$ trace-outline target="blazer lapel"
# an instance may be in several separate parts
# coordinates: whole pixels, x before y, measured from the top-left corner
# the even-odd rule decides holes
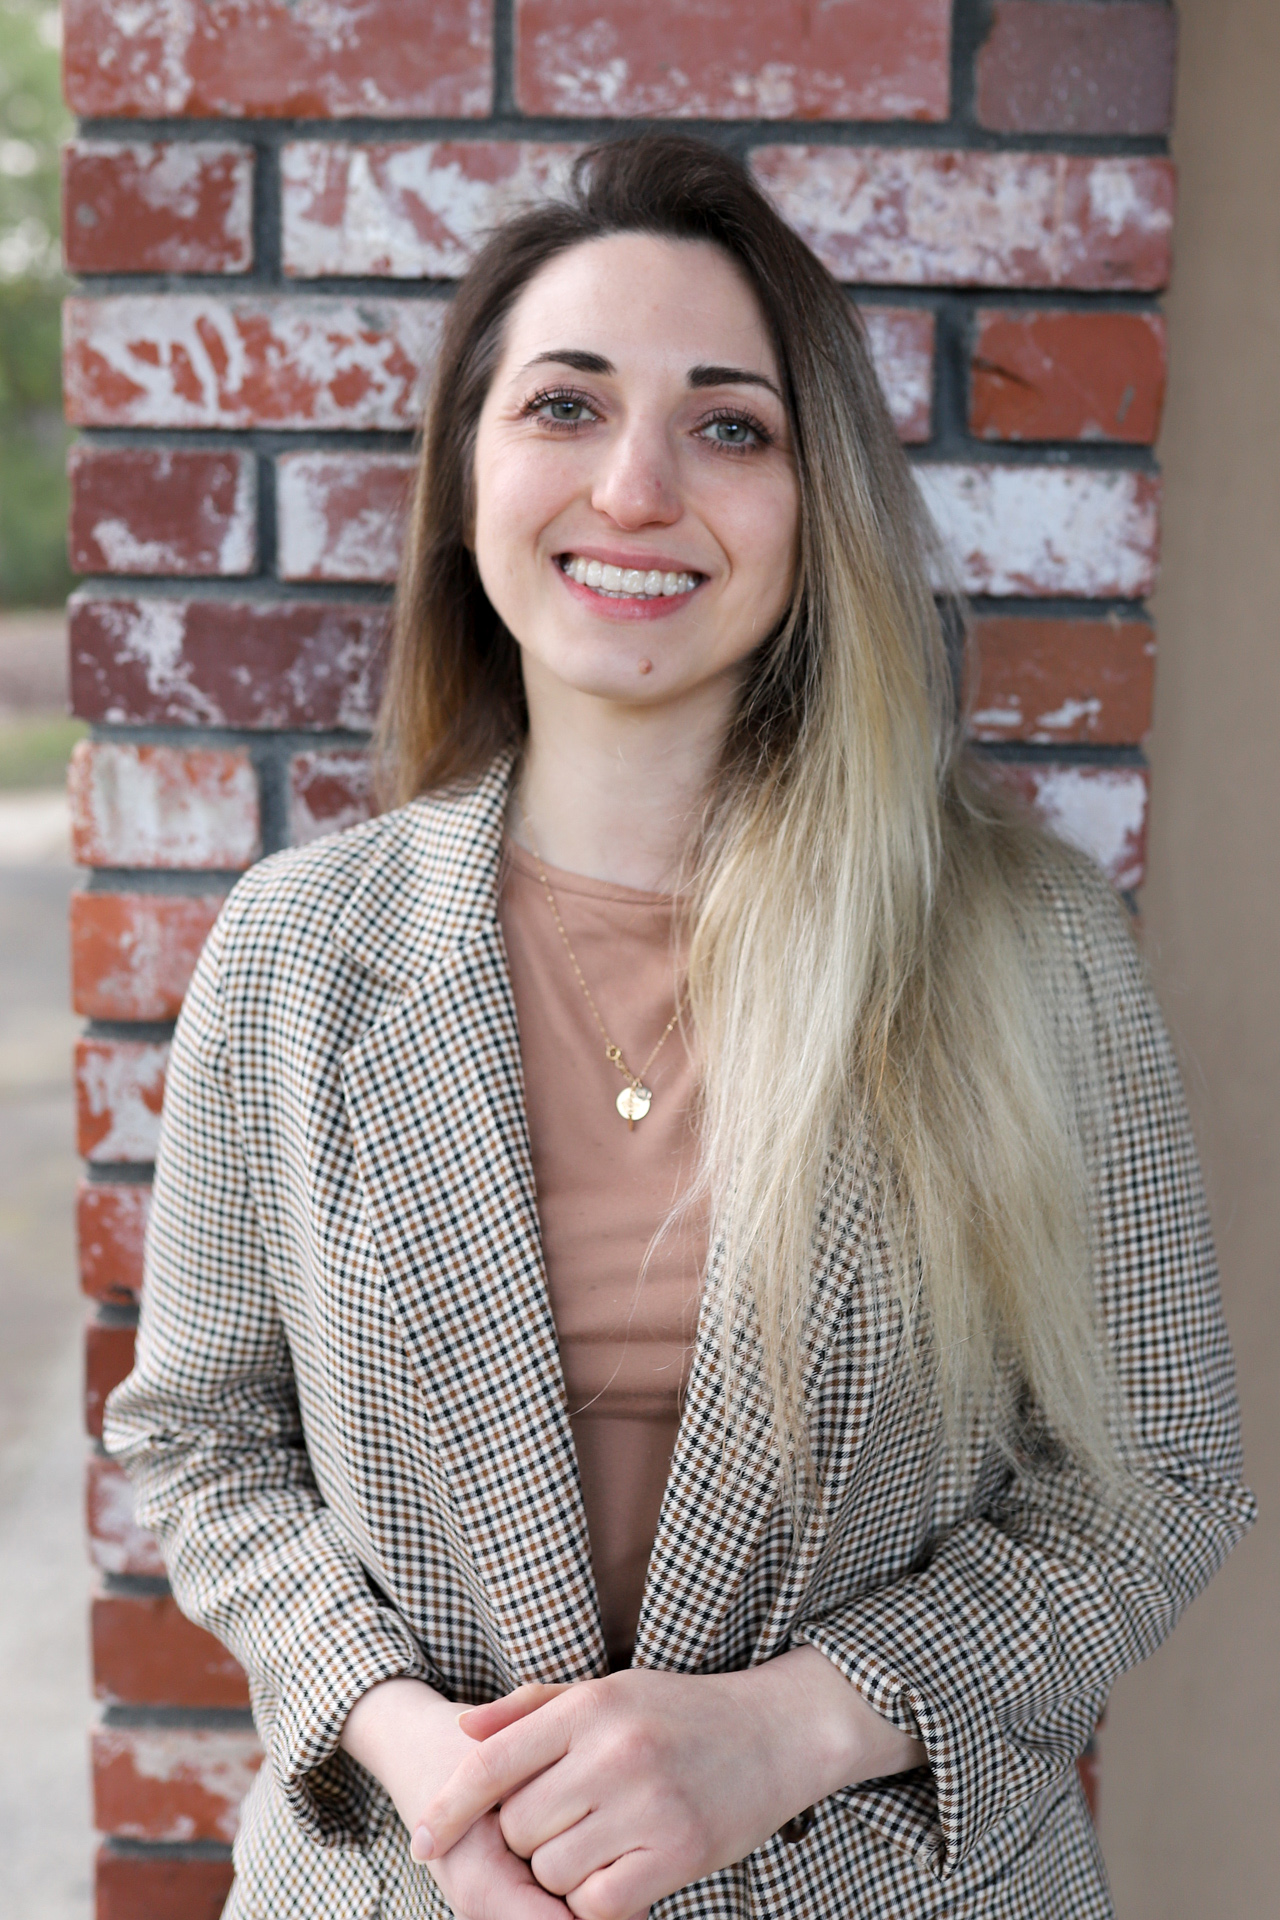
[[[749,1566],[775,1527],[780,1537],[770,1598],[749,1640],[753,1663],[781,1651],[800,1600],[821,1560],[833,1513],[845,1497],[870,1415],[882,1331],[878,1285],[880,1251],[874,1231],[873,1183],[865,1159],[860,1158],[831,1199],[816,1236],[813,1290],[805,1346],[805,1383],[819,1495],[796,1540],[780,1520],[781,1479],[772,1448],[768,1407],[760,1381],[758,1338],[743,1334],[733,1364],[743,1386],[735,1412],[732,1457],[723,1460],[723,1359],[718,1318],[705,1301],[670,1477],[649,1568],[637,1639],[636,1664],[685,1671],[701,1671],[710,1663]]]
[[[344,1091],[358,1169],[390,1298],[429,1410],[432,1443],[444,1466],[463,1528],[505,1645],[512,1678],[579,1679],[605,1670],[606,1660],[556,1338],[545,1282],[525,1115],[518,1034],[495,905],[509,762],[502,762],[473,794],[451,803],[417,803],[401,816],[406,826],[350,902],[340,937],[349,950],[403,987],[403,996],[344,1056]]]

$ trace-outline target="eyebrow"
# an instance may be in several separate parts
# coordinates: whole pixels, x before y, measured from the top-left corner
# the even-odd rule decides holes
[[[776,384],[765,375],[745,369],[722,365],[697,365],[689,370],[688,386],[695,390],[727,385],[751,385],[765,388],[781,402],[782,396]],[[564,365],[585,373],[609,377],[617,371],[614,365],[603,356],[582,350],[567,348],[550,350],[534,356],[522,371],[548,363]]]

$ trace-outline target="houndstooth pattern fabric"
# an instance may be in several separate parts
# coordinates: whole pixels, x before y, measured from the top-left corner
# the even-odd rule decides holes
[[[462,1701],[491,1699],[527,1679],[581,1680],[608,1668],[539,1242],[516,1024],[495,905],[509,765],[504,759],[469,794],[420,801],[347,834],[262,862],[234,890],[198,966],[172,1050],[136,1367],[108,1404],[106,1442],[134,1476],[139,1519],[160,1534],[178,1601],[244,1662],[268,1762],[244,1810],[230,1914],[273,1920],[444,1920],[448,1910],[377,1784],[336,1746],[351,1704],[382,1678],[417,1675]],[[1196,1161],[1168,1042],[1117,905],[1083,868],[1045,893],[1102,1035],[1109,1090],[1098,1208],[1098,1284],[1148,1495],[1140,1524],[1100,1505],[1049,1446],[1014,1471],[980,1430],[963,1460],[944,1448],[937,1409],[904,1356],[869,1157],[829,1200],[816,1240],[807,1383],[821,1498],[795,1538],[779,1503],[764,1405],[748,1393],[724,1467],[720,1341],[701,1326],[638,1631],[636,1664],[692,1673],[738,1669],[806,1641],[821,1649],[880,1712],[925,1741],[927,1769],[841,1791],[817,1808],[813,1827],[659,1903],[653,1920],[875,1914],[1089,1920],[1112,1909],[1074,1766],[1116,1675],[1154,1649],[1251,1520],[1240,1469],[1233,1381]]]

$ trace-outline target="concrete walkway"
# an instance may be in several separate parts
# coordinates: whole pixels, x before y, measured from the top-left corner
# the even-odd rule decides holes
[[[76,1289],[71,1211],[76,1181],[69,1051],[79,1024],[67,1011],[66,903],[75,878],[68,854],[65,803],[58,794],[0,794],[0,1914],[18,1920],[86,1920],[90,1912],[91,1848],[87,1748],[89,1693],[86,1624],[89,1576],[82,1538],[81,1306]]]

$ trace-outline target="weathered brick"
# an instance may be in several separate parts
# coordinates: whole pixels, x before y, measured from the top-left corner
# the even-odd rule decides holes
[[[449,140],[366,144],[324,141],[291,142],[281,154],[282,255],[285,272],[294,276],[368,275],[414,278],[459,278],[487,231],[523,204],[563,194],[576,145],[507,141]]]
[[[416,425],[445,310],[435,299],[359,300],[313,295],[294,298],[141,293],[71,298],[64,305],[64,397],[68,419],[77,426],[102,427],[401,430]]]
[[[148,1184],[83,1181],[77,1193],[77,1229],[81,1286],[87,1296],[113,1305],[135,1304],[141,1289],[145,1233],[149,1215],[151,1190]]]
[[[185,1858],[165,1853],[151,1855],[116,1851],[108,1844],[100,1848],[95,1859],[95,1920],[220,1920],[232,1884],[233,1870],[231,1858],[200,1856]]]
[[[243,273],[253,262],[252,222],[253,150],[242,144],[199,142],[130,143],[73,140],[63,151],[63,249],[69,270],[79,273],[118,272]]]
[[[371,602],[182,600],[75,596],[70,604],[71,687],[73,710],[83,718],[108,722],[230,726],[260,729],[366,729],[375,708],[388,609]]]
[[[1040,153],[781,145],[756,149],[752,168],[783,214],[841,280],[870,284],[991,286],[1012,288],[1159,289],[1168,279],[1173,202],[1172,163],[1158,157],[1087,157]]]
[[[82,442],[71,449],[68,462],[71,497],[68,533],[69,561],[74,572],[193,576],[235,576],[253,573],[257,564],[257,464],[252,455],[229,451],[90,445]]]
[[[239,1807],[262,1761],[261,1747],[251,1729],[229,1728],[97,1726],[92,1735],[94,1823],[98,1830],[118,1838],[164,1842],[232,1841],[237,1830]]]
[[[82,741],[73,749],[69,777],[73,855],[78,865],[235,871],[249,865],[260,853],[260,828],[257,784],[250,758],[243,749],[213,749]]]
[[[72,895],[70,916],[73,1005],[77,1012],[94,1019],[159,1021],[175,1018],[201,949],[223,901],[218,894],[182,895],[146,893],[103,893],[83,891]]]
[[[971,362],[970,429],[979,438],[1020,441],[1100,440],[1150,445],[1158,435],[1166,375],[1166,329],[1160,315],[1124,312],[980,312]]]
[[[416,463],[412,455],[334,451],[285,455],[277,460],[278,571],[285,581],[393,581],[399,564],[404,513]]]
[[[338,750],[306,752],[294,756],[290,764],[288,814],[291,845],[303,845],[323,835],[339,831],[368,819],[374,811],[371,768],[367,755]]]
[[[929,440],[932,430],[932,407],[936,325],[933,313],[923,309],[865,305],[860,309],[868,346],[900,439],[907,444]]]
[[[948,114],[950,0],[847,0],[840,6],[811,7],[798,0],[705,0],[694,7],[676,0],[636,7],[619,0],[516,0],[516,97],[522,111],[538,114],[580,116],[670,115],[721,118],[829,118],[942,120]]]
[[[979,741],[1051,744],[1137,745],[1150,728],[1155,662],[1155,635],[1148,621],[1121,618],[1061,619],[983,614],[974,623],[971,685],[967,689],[969,736]]]
[[[1057,466],[979,466],[927,462],[915,468],[925,498],[966,592],[999,595],[1141,598],[1153,585],[1158,554],[1158,481],[1151,475],[1124,470]]]
[[[168,1043],[83,1037],[76,1045],[75,1072],[78,1152],[92,1162],[149,1162],[154,1158],[168,1055]]]
[[[981,125],[998,132],[1113,135],[1159,135],[1169,130],[1172,114],[1177,19],[1171,6],[1131,0],[996,0],[989,36],[979,53],[976,66],[977,115]]]
[[[477,117],[490,110],[492,57],[491,9],[486,0],[342,0],[283,5],[277,0],[138,0],[124,8],[115,0],[63,0],[66,97],[75,112],[85,116],[192,117],[285,116],[316,118],[411,116]]]
[[[1023,798],[1049,830],[1090,856],[1118,889],[1131,890],[1141,886],[1145,865],[1149,780],[1146,768],[1134,766],[1115,767],[1066,763],[998,763],[991,767],[997,779]]]
[[[248,1694],[243,1671],[230,1653],[209,1634],[186,1619],[170,1596],[112,1594],[95,1596],[91,1609],[91,1634],[95,1696],[101,1700],[132,1705],[202,1707],[239,1707],[247,1704]]]
[[[87,1462],[85,1497],[86,1524],[91,1562],[101,1572],[115,1576],[161,1577],[166,1572],[157,1537],[137,1524],[134,1515],[132,1488],[126,1474],[116,1462],[95,1453]]]
[[[103,1413],[107,1396],[132,1370],[136,1330],[131,1326],[107,1325],[91,1319],[86,1325],[84,1348],[84,1417],[86,1433],[95,1440],[102,1439]]]

